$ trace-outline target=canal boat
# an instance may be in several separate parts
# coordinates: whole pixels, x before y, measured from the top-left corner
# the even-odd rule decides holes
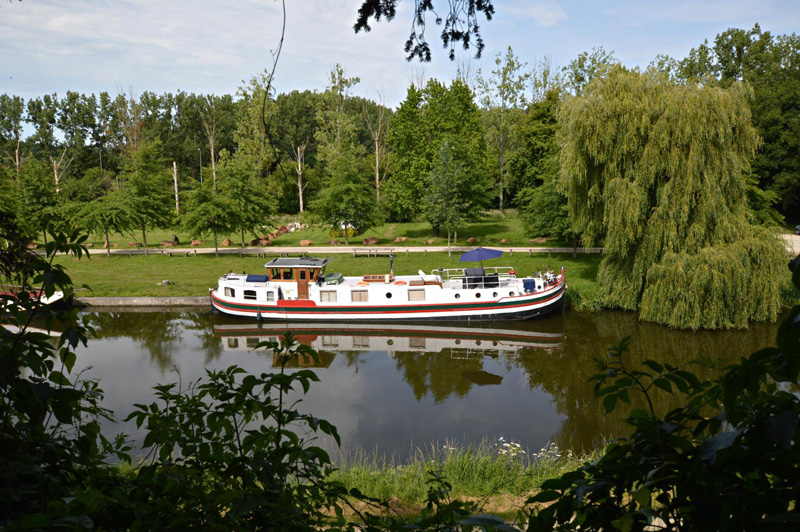
[[[520,278],[513,269],[503,267],[439,269],[426,273],[421,270],[415,275],[394,275],[392,267],[387,274],[367,274],[357,277],[346,277],[339,273],[325,273],[330,259],[306,258],[275,258],[266,264],[265,274],[229,273],[221,277],[216,288],[210,288],[211,307],[225,314],[262,320],[313,321],[484,320],[524,320],[563,311],[566,291],[566,276],[563,267],[560,273],[547,272]]]

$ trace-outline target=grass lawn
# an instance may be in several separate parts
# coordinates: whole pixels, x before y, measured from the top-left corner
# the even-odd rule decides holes
[[[152,255],[116,256],[95,255],[90,259],[77,260],[73,257],[57,257],[57,262],[66,266],[75,286],[88,285],[94,292],[79,294],[85,296],[207,296],[209,287],[215,287],[218,278],[230,270],[238,272],[260,273],[269,258],[226,256],[201,255],[188,257]],[[515,253],[512,257],[507,253],[503,258],[485,261],[484,266],[509,266],[514,268],[519,276],[526,276],[547,266],[557,270],[562,265],[567,268],[569,288],[583,294],[594,292],[598,265],[601,258],[599,254],[584,254],[573,260],[570,254],[535,254],[530,258],[527,253]],[[473,265],[457,262],[461,253],[436,253],[411,253],[408,257],[398,252],[394,262],[395,275],[414,274],[420,269],[427,272],[437,268],[455,268]],[[389,259],[385,257],[353,257],[347,253],[327,256],[333,260],[327,267],[327,272],[340,272],[346,275],[381,274],[389,272]],[[157,286],[163,279],[176,283],[166,286]],[[326,255],[315,255],[322,258]]]
[[[529,236],[525,234],[524,227],[515,210],[490,211],[482,221],[470,224],[460,230],[458,234],[458,244],[465,245],[469,238],[478,238],[478,244],[483,246],[558,247],[569,246],[566,242],[553,240],[543,243],[534,243]],[[351,238],[351,245],[360,245],[364,238],[375,237],[379,240],[378,245],[395,246],[447,246],[446,235],[434,239],[430,224],[426,222],[412,222],[410,223],[385,223],[370,229],[363,234]],[[310,225],[307,229],[282,235],[274,241],[273,246],[299,246],[301,240],[312,240],[315,245],[326,245],[330,239],[338,239],[344,247],[345,241],[344,236],[331,236],[331,227],[323,225]],[[173,235],[177,236],[182,246],[188,248],[193,236],[178,228],[165,230],[154,229],[147,232],[148,247],[159,247],[162,240],[172,241]],[[140,232],[110,235],[110,241],[122,249],[128,248],[130,243],[142,243],[142,236]],[[275,227],[264,228],[262,236],[281,226],[294,222],[302,222],[302,216],[282,216],[274,221]],[[104,248],[104,237],[103,233],[90,234],[89,242],[96,248]],[[241,245],[241,234],[231,234],[218,236],[219,245],[228,237],[237,246]],[[203,238],[205,247],[213,247],[213,237],[207,236]],[[397,237],[408,238],[404,243],[394,244]],[[253,238],[253,234],[244,234],[247,243]],[[433,240],[433,244],[428,244],[428,240]],[[504,245],[502,239],[507,241]]]

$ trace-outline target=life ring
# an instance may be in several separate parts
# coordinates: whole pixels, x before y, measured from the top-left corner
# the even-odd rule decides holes
[[[400,280],[394,282],[395,285],[405,285],[407,284],[406,281]]]

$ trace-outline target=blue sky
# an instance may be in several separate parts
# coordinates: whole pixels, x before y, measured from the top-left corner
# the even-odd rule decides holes
[[[274,0],[29,0],[19,2],[0,1],[0,92],[29,97],[69,90],[84,92],[169,92],[230,93],[271,64],[270,50],[277,48],[280,28],[280,3]],[[481,26],[486,46],[482,60],[472,60],[472,67],[490,71],[494,56],[509,47],[530,66],[547,55],[557,67],[565,65],[582,51],[601,45],[628,66],[645,66],[659,53],[681,58],[692,48],[730,27],[751,28],[755,22],[774,34],[795,33],[800,26],[800,3],[796,0],[753,1],[733,0],[613,1],[495,0],[496,16]],[[353,93],[375,99],[382,90],[390,106],[399,104],[411,79],[427,78],[452,79],[456,68],[440,45],[437,28],[430,22],[427,36],[435,55],[430,64],[407,63],[402,49],[410,27],[412,0],[402,0],[394,22],[373,24],[373,32],[355,35],[352,29],[361,0],[287,0],[287,33],[276,75],[277,90],[324,89],[331,66],[339,61],[350,75],[362,78]]]

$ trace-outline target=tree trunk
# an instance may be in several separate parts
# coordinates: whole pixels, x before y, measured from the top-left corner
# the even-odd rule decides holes
[[[177,166],[175,161],[173,161],[173,177],[174,185],[175,201],[176,213],[180,214],[179,207],[179,195],[177,175]]]
[[[380,165],[379,144],[377,138],[375,141],[375,175],[376,197],[376,201],[380,203],[380,190],[381,186],[380,179]]]
[[[303,182],[303,174],[304,152],[307,144],[301,144],[293,149],[297,164],[296,167],[299,202],[299,212],[304,213],[304,190],[305,186]]]
[[[108,232],[108,228],[105,228],[105,244],[107,255],[107,257],[110,257],[110,245]]]
[[[43,231],[44,243],[46,247],[47,243],[47,233],[46,229],[44,230]]]
[[[219,258],[218,247],[218,240],[217,235],[218,234],[214,233],[215,255],[215,258]]]
[[[345,224],[344,233],[346,241],[346,245],[350,246],[349,245],[349,228],[348,224]]]
[[[456,244],[457,244],[457,228],[454,228],[453,235],[453,243]]]
[[[245,233],[243,228],[241,228],[241,237],[242,247],[245,247]]]
[[[143,246],[146,258],[148,255],[147,245],[146,236],[146,227],[144,223],[142,226],[143,244]]]
[[[500,180],[499,203],[499,208],[502,213],[504,206],[504,155],[502,152],[499,154],[500,176]]]

